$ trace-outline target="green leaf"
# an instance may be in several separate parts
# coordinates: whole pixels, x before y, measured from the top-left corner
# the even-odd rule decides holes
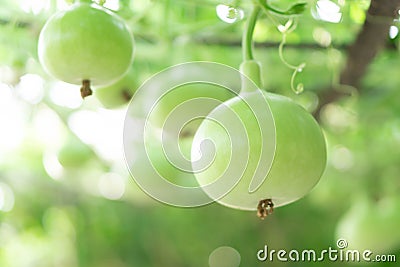
[[[268,11],[274,13],[278,15],[287,16],[298,15],[302,14],[305,10],[307,5],[308,4],[303,2],[301,3],[297,3],[293,5],[288,9],[286,11],[282,11],[275,8],[268,3],[268,1],[262,0],[258,0],[258,3],[264,11],[264,12]]]
[[[290,7],[285,13],[288,15],[299,15],[303,13],[306,9],[307,5],[307,3],[297,3]]]

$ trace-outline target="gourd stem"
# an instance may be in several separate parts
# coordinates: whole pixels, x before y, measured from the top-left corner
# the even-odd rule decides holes
[[[256,22],[259,14],[261,10],[259,6],[258,5],[254,5],[250,15],[246,23],[246,25],[243,34],[242,42],[243,56],[243,60],[252,60],[254,59],[253,52],[253,35]]]
[[[83,99],[88,96],[92,95],[91,84],[90,80],[86,79],[85,78],[82,82],[82,87],[80,88],[81,96]]]
[[[253,35],[255,26],[259,15],[261,10],[258,5],[254,4],[251,13],[246,22],[245,28],[243,32],[242,42],[243,60],[240,66],[240,71],[242,75],[241,79],[242,81],[241,92],[252,92],[262,87],[261,76],[261,67],[259,63],[254,60],[253,51]]]

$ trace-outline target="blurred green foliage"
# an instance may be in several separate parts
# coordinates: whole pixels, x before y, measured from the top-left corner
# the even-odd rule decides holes
[[[272,249],[314,249],[318,251],[336,246],[337,237],[346,238],[351,246],[350,236],[341,236],[338,226],[354,203],[363,199],[372,205],[370,218],[390,210],[387,206],[400,204],[400,90],[398,35],[387,40],[395,47],[381,53],[369,68],[358,95],[326,106],[321,113],[321,123],[328,141],[328,167],[321,181],[307,197],[280,209],[262,222],[252,213],[230,209],[216,204],[190,209],[170,207],[153,200],[139,189],[125,168],[121,145],[122,129],[125,107],[115,110],[105,110],[94,97],[80,100],[78,87],[60,83],[46,75],[37,60],[36,44],[39,32],[48,17],[66,5],[67,1],[45,0],[41,1],[1,0],[0,23],[0,266],[15,267],[50,266],[121,267],[130,266],[147,267],[208,266],[209,255],[220,246],[234,247],[241,255],[241,266],[290,266],[299,264],[288,262],[259,262],[255,254],[266,245]],[[215,13],[216,5],[237,2],[247,16],[251,1],[108,0],[108,4],[117,3],[117,11],[131,27],[137,45],[134,66],[139,84],[156,72],[177,63],[196,60],[215,61],[237,68],[241,61],[240,39],[243,25],[242,21],[231,24],[221,21]],[[275,25],[286,21],[281,17],[262,17],[256,27],[255,40],[262,45],[257,47],[254,56],[263,63],[265,85],[268,90],[289,96],[311,111],[315,109],[319,93],[333,87],[341,89],[337,82],[346,55],[344,48],[353,41],[364,20],[369,1],[337,1],[342,16],[339,23],[331,23],[317,18],[316,1],[309,0],[305,13],[297,18],[298,28],[288,36],[285,57],[290,62],[306,62],[307,66],[297,79],[305,84],[305,92],[297,97],[290,89],[290,71],[279,61],[277,45],[282,37]],[[392,215],[387,223],[373,225],[374,234],[364,232],[380,250],[386,242],[393,245],[380,251],[400,258],[400,238],[393,226],[400,225],[400,215]],[[273,0],[270,4],[283,10],[292,5],[292,1]],[[311,266],[344,266],[351,263],[325,261]],[[368,263],[368,266],[397,266],[396,263]]]

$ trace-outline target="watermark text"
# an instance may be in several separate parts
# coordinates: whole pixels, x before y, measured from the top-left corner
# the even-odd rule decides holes
[[[346,239],[338,239],[336,248],[329,247],[321,250],[307,249],[299,250],[293,249],[289,251],[284,249],[274,250],[276,249],[271,249],[266,245],[257,252],[257,259],[260,261],[280,261],[284,262],[288,261],[295,262],[315,262],[330,261],[334,262],[338,261],[343,262],[396,262],[396,255],[392,254],[385,255],[381,254],[374,254],[373,251],[367,249],[362,251],[351,249],[346,249],[348,245]]]

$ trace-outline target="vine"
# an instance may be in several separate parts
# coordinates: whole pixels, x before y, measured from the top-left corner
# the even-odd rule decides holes
[[[281,16],[292,16],[302,14],[306,7],[306,3],[297,3],[288,8],[286,11],[281,11],[270,5],[268,1],[262,0],[254,0],[253,8],[246,22],[246,25],[243,34],[242,41],[243,61],[240,67],[241,73],[251,79],[258,87],[262,87],[261,74],[261,65],[254,59],[253,50],[253,35],[255,26],[258,18],[261,12],[262,11],[268,15],[271,13]],[[304,85],[300,83],[295,86],[295,79],[297,74],[303,71],[303,70],[306,65],[304,62],[296,66],[289,63],[283,56],[283,50],[286,40],[287,35],[295,29],[297,25],[292,17],[283,25],[278,25],[277,28],[282,34],[282,40],[279,46],[279,56],[281,60],[286,66],[294,71],[291,77],[291,81],[290,82],[292,91],[297,94],[301,93],[304,89]],[[247,82],[242,79],[242,91],[250,90],[251,86],[248,85]],[[270,15],[270,18],[274,24],[277,24],[275,20]]]

